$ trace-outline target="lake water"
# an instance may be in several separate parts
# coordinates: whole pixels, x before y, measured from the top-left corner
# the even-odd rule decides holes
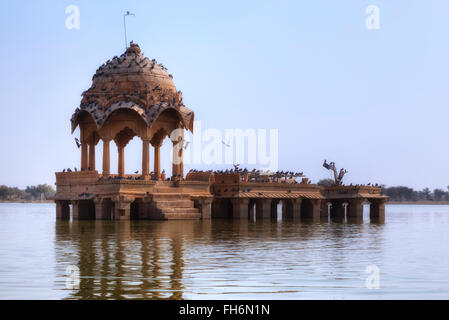
[[[303,222],[229,221],[223,220],[201,221],[56,221],[54,204],[0,204],[0,299],[268,299],[449,299],[449,206],[427,205],[401,205],[387,206],[385,224],[356,223],[340,221]],[[79,270],[80,288],[76,288],[76,270]]]

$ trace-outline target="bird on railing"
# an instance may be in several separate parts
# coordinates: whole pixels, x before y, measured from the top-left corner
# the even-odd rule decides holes
[[[75,137],[75,141],[78,148],[82,147],[81,146],[81,144],[78,138]]]

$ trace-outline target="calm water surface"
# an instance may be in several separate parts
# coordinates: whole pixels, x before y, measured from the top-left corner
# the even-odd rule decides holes
[[[387,219],[385,225],[334,221],[322,221],[318,223],[297,222],[199,221],[158,221],[104,222],[100,221],[68,222],[55,220],[55,206],[51,204],[0,204],[0,299],[261,299],[449,299],[449,206],[387,206]],[[366,289],[366,267],[374,264],[379,268],[380,289]],[[67,289],[67,266],[79,267],[80,273],[80,289]]]

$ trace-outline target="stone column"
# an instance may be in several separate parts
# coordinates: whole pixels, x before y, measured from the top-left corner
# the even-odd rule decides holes
[[[321,214],[320,216],[325,218],[329,216],[329,210],[328,203],[330,203],[326,200],[322,200],[321,205]]]
[[[111,220],[111,207],[109,201],[103,198],[96,198],[94,199],[95,209],[95,219],[98,220]]]
[[[271,205],[272,199],[258,199],[258,201],[256,201],[256,220],[265,219],[271,219]]]
[[[370,218],[371,222],[384,223],[385,223],[385,208],[386,200],[384,199],[373,199],[369,201],[371,202],[370,209]]]
[[[66,220],[70,220],[70,209],[69,205],[67,201],[61,201],[57,200],[55,201],[56,205],[56,219]]]
[[[255,218],[254,215],[254,211],[255,211],[254,209],[255,203],[253,202],[252,206],[249,207],[249,216],[250,220],[253,220]]]
[[[81,141],[81,170],[83,171],[88,169],[88,146],[86,142],[87,141]]]
[[[301,217],[301,207],[302,199],[300,198],[296,199],[294,199],[292,200],[293,210],[293,219],[300,219]]]
[[[131,204],[134,200],[133,198],[127,197],[119,196],[121,197],[116,197],[113,199],[114,203],[114,219],[117,220],[130,220],[131,216]]]
[[[312,217],[313,221],[318,221],[320,220],[321,204],[321,200],[315,199],[313,200],[312,201]]]
[[[142,178],[146,180],[147,179],[149,178],[149,169],[150,165],[149,160],[149,147],[150,141],[148,140],[142,140]]]
[[[155,147],[154,145],[154,173],[156,176],[158,180],[159,180],[161,176],[160,163],[160,145],[156,145]]]
[[[107,139],[103,140],[103,175],[105,176],[109,176],[110,174],[110,140],[105,140]]]
[[[89,145],[89,164],[88,166],[89,170],[95,171],[95,143],[93,142],[92,141]]]
[[[124,168],[125,167],[124,160],[125,162],[124,155],[124,146],[118,146],[118,174],[119,176],[123,176],[125,171]]]
[[[232,199],[233,205],[233,219],[248,219],[248,211],[249,199],[245,198],[235,198],[237,199]]]
[[[205,199],[200,200],[201,202],[201,219],[207,220],[205,219],[211,219],[211,209],[212,199],[207,198]]]
[[[173,142],[172,162],[172,177],[179,175],[179,153],[178,146],[179,142]]]
[[[72,207],[72,219],[75,220],[79,220],[79,201],[73,200],[71,201]]]
[[[347,215],[348,217],[357,218],[363,218],[363,205],[364,199],[351,199],[347,202],[349,202],[349,205],[347,211]]]

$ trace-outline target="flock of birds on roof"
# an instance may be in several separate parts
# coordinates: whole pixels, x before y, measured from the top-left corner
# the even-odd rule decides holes
[[[283,171],[279,171],[270,173],[266,173],[260,170],[254,169],[250,171],[249,169],[245,168],[239,168],[239,165],[234,165],[234,169],[218,170],[200,171],[202,170],[191,169],[188,173],[212,173],[216,175],[238,174],[243,175],[248,174],[248,180],[250,181],[255,180],[253,181],[263,180],[267,175],[269,180],[288,179],[292,180],[292,179],[300,177],[304,177],[303,172]]]
[[[98,125],[102,125],[106,118],[114,111],[119,108],[142,108],[144,113],[144,118],[148,125],[155,121],[159,113],[167,108],[174,108],[181,112],[180,107],[185,107],[182,98],[182,91],[174,92],[169,89],[164,89],[157,84],[151,88],[150,82],[134,82],[134,88],[124,88],[121,90],[114,81],[117,76],[123,75],[123,73],[114,74],[114,70],[119,68],[123,64],[128,68],[136,66],[138,70],[131,70],[127,72],[145,73],[145,70],[151,74],[156,65],[162,70],[168,70],[162,64],[158,64],[156,59],[149,60],[135,51],[127,51],[119,57],[116,56],[99,67],[94,75],[92,80],[98,77],[103,77],[110,78],[102,84],[98,82],[93,84],[91,88],[82,93],[83,99],[79,109],[77,108],[72,118],[72,124],[76,120],[76,116],[81,110],[85,110],[91,113]],[[189,112],[185,115],[189,116],[193,113]],[[171,78],[174,78],[171,74],[167,75]],[[131,103],[131,105],[124,105],[124,103]],[[125,84],[130,85],[132,81]]]

